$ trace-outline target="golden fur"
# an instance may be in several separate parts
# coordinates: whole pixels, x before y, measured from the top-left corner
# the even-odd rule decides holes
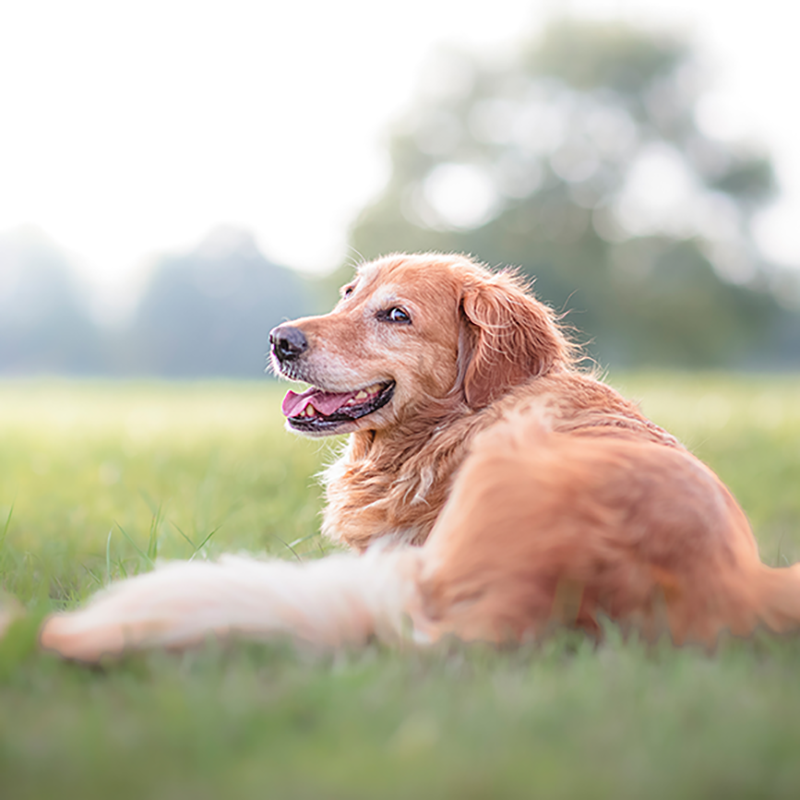
[[[800,624],[800,574],[797,567],[773,570],[761,564],[746,517],[717,476],[609,386],[576,368],[573,350],[553,314],[509,272],[492,273],[462,256],[392,255],[362,266],[331,314],[297,320],[275,330],[276,341],[290,334],[300,345],[282,360],[275,345],[276,370],[338,396],[376,385],[394,388],[390,402],[365,416],[336,424],[334,432],[350,433],[344,453],[327,471],[324,534],[367,556],[330,558],[306,567],[242,561],[168,568],[118,585],[82,611],[50,618],[42,630],[43,646],[85,661],[143,646],[184,647],[211,633],[264,637],[281,633],[328,645],[402,634],[404,617],[411,619],[416,640],[432,642],[446,634],[499,642],[534,637],[556,621],[597,633],[602,615],[653,638],[667,629],[676,642],[697,641],[712,645],[723,630],[747,636],[759,623],[780,632]],[[406,315],[399,323],[386,318],[397,307]]]

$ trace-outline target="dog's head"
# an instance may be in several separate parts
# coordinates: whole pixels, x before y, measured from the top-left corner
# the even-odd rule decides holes
[[[291,429],[312,436],[385,429],[399,424],[427,407],[461,404],[475,410],[486,406],[516,386],[570,361],[570,346],[554,320],[552,311],[526,292],[520,280],[509,272],[493,273],[462,256],[428,255],[393,255],[362,265],[331,314],[288,322],[271,331],[271,361],[276,374],[311,385],[303,394],[288,392],[282,407]]]

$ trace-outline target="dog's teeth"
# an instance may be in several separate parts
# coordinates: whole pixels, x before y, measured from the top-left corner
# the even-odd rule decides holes
[[[357,393],[357,395],[352,399],[357,400],[362,400],[368,397],[369,396],[367,391],[362,390]]]
[[[313,405],[309,404],[305,408],[304,412],[306,416],[311,417],[316,416],[317,412]]]

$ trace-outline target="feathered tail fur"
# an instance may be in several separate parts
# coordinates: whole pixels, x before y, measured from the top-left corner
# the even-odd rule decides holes
[[[777,633],[797,632],[800,627],[800,563],[789,567],[772,569],[764,565],[759,565],[759,574],[756,585],[757,599],[756,609],[759,621],[769,629]]]

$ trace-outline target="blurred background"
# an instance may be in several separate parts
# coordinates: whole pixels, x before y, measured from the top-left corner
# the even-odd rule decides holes
[[[651,0],[561,2],[412,0],[396,5],[357,0],[279,4],[250,1],[109,3],[98,0],[7,0],[0,7],[0,374],[259,378],[263,374],[268,330],[283,319],[327,309],[357,262],[389,251],[461,250],[490,265],[515,264],[536,279],[537,294],[561,312],[599,363],[612,367],[671,367],[788,370],[800,367],[800,113],[795,100],[800,63],[791,4],[765,0],[757,5]]]

